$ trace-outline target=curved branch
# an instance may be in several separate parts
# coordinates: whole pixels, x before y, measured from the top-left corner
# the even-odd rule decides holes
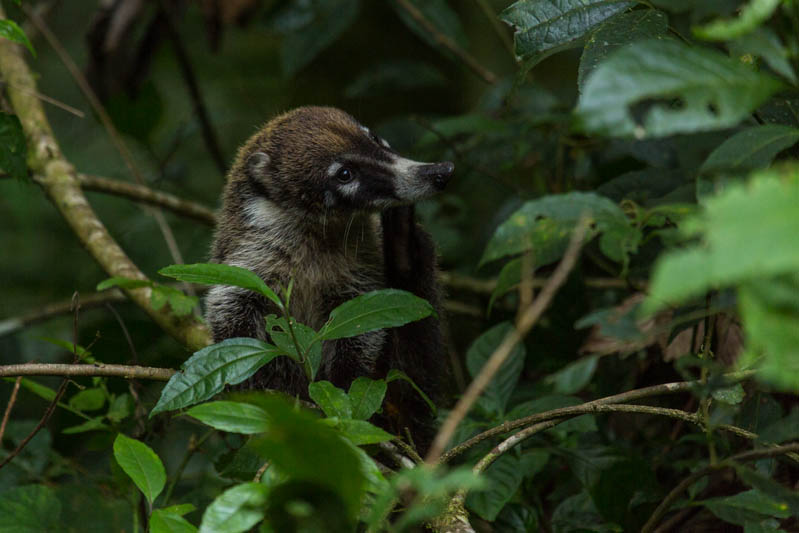
[[[216,222],[216,216],[213,210],[198,203],[183,199],[169,193],[154,190],[146,186],[92,175],[78,174],[77,178],[81,187],[86,190],[110,194],[123,197],[153,206],[167,209],[184,216],[197,220],[210,226],[214,226]]]
[[[40,363],[25,363],[27,364],[5,365],[0,366],[0,377],[33,376],[57,376],[72,377],[77,376],[100,377],[121,377],[127,379],[143,379],[159,381],[168,381],[177,371],[169,368],[147,367],[132,365],[106,364],[62,364]]]
[[[34,95],[36,91],[35,81],[23,58],[21,47],[7,40],[0,38],[0,73],[10,82],[7,88],[9,100],[23,127],[28,147],[28,166],[33,173],[41,176],[39,183],[76,235],[94,258],[109,275],[138,279],[147,279],[116,242],[94,212],[82,191],[74,168],[63,155],[51,129],[40,101]],[[126,290],[129,297],[137,303],[159,326],[190,349],[198,349],[208,344],[210,339],[207,329],[194,316],[177,317],[166,306],[156,310],[150,304],[151,288]],[[0,7],[0,18],[5,15]]]

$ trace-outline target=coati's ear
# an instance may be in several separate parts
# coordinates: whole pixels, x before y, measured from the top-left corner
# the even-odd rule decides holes
[[[264,176],[271,159],[267,153],[260,151],[256,151],[249,155],[246,161],[246,168],[251,177],[255,177]]]

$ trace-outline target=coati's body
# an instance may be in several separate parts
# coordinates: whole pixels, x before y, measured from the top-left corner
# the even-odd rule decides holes
[[[242,146],[228,176],[220,219],[212,250],[212,260],[253,270],[272,288],[285,287],[293,280],[289,311],[297,321],[319,330],[333,308],[358,295],[380,288],[397,288],[412,292],[438,306],[434,248],[428,235],[414,223],[412,203],[443,188],[452,171],[452,163],[422,164],[401,157],[347,114],[334,108],[303,107],[275,118]],[[437,397],[444,365],[443,346],[438,318],[431,317],[405,326],[323,343],[322,362],[317,376],[345,389],[358,375],[382,379],[392,367],[404,371],[429,395]],[[274,305],[256,294],[234,287],[214,286],[207,297],[207,316],[215,342],[232,337],[253,337],[268,340],[263,316],[278,312]],[[306,396],[308,381],[295,361],[278,357],[259,371],[248,383],[248,387],[278,389],[293,395]],[[428,417],[428,409],[409,386],[393,384],[389,394],[395,432],[410,426],[423,446],[427,436],[418,421]]]

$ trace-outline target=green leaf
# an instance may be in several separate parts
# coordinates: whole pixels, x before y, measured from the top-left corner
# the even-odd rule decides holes
[[[347,98],[360,98],[377,94],[384,91],[391,92],[402,90],[407,91],[446,85],[446,79],[440,71],[430,64],[421,62],[399,60],[397,61],[380,62],[370,69],[363,72],[351,83],[347,86],[344,93]]]
[[[773,423],[768,425],[760,431],[758,441],[768,443],[776,444],[792,440],[799,439],[799,408],[795,407],[788,416]]]
[[[112,429],[103,422],[103,417],[99,416],[77,425],[66,428],[62,430],[62,434],[75,434],[98,430],[110,431]]]
[[[267,396],[261,395],[255,401],[270,415],[270,424],[267,432],[252,439],[249,446],[281,471],[286,473],[292,481],[302,481],[327,489],[342,499],[346,516],[354,518],[359,511],[365,485],[365,478],[360,466],[361,462],[353,446],[317,417],[290,405],[281,397],[274,395]]]
[[[525,355],[525,349],[523,344],[519,343],[513,349],[485,389],[479,401],[484,407],[500,415],[504,413],[509,399],[515,388],[524,365]],[[472,378],[476,377],[490,357],[514,327],[510,322],[503,322],[491,328],[475,340],[469,348],[466,355],[466,366]]]
[[[196,352],[183,364],[183,370],[172,376],[163,389],[157,404],[150,413],[150,417],[160,412],[183,408],[207,400],[224,389],[225,385],[234,385],[244,381],[279,354],[278,348],[253,338],[232,338],[202,349]]]
[[[519,0],[500,13],[499,17],[514,28],[515,54],[523,58],[564,47],[582,38],[592,29],[602,22],[634,5],[634,2],[615,0],[559,0],[555,1]]]
[[[264,296],[282,309],[283,304],[279,297],[264,282],[258,275],[244,268],[224,264],[200,263],[199,264],[177,265],[171,265],[158,270],[161,275],[192,283],[199,283],[213,285],[229,285],[251,290]]]
[[[268,314],[265,318],[266,322],[266,330],[270,339],[280,350],[282,355],[286,355],[298,362],[303,361],[303,357],[307,358],[304,366],[309,380],[314,380],[321,362],[322,352],[322,347],[317,338],[317,332],[308,326],[297,322],[292,317],[293,338],[290,332],[286,318]],[[300,354],[296,346],[299,345]],[[293,342],[296,338],[297,344]]]
[[[372,424],[364,420],[328,418],[322,421],[325,424],[335,428],[345,437],[356,446],[362,445],[373,444],[395,439],[395,436]]]
[[[524,476],[519,459],[510,453],[505,453],[487,468],[484,474],[488,486],[482,491],[469,493],[466,504],[468,508],[487,521],[493,522],[502,509],[514,495],[520,486]]]
[[[214,401],[195,406],[187,410],[187,414],[218,430],[232,433],[251,434],[262,433],[268,429],[269,420],[266,412],[258,406],[240,402],[224,401]]]
[[[716,20],[708,24],[692,28],[694,35],[701,39],[721,41],[737,38],[755,29],[772,15],[783,0],[751,0],[748,4],[741,8],[737,18]]]
[[[388,373],[385,381],[389,383],[396,380],[401,380],[407,382],[425,402],[434,414],[437,412],[437,408],[430,398],[422,390],[407,374],[397,369],[391,369]]]
[[[660,11],[653,9],[642,9],[619,14],[609,19],[596,29],[585,43],[578,70],[578,89],[582,92],[587,77],[605,57],[613,51],[632,42],[659,36],[665,34],[668,29],[668,17]]]
[[[106,415],[111,422],[119,422],[131,415],[133,413],[134,403],[132,396],[126,393],[114,397],[110,403],[110,405]]]
[[[785,504],[773,500],[758,490],[751,490],[727,497],[704,500],[696,503],[703,505],[719,518],[727,522],[739,525],[744,525],[749,522],[755,522],[760,521],[769,516],[781,518],[787,518],[791,514]]]
[[[275,22],[276,29],[284,34],[280,51],[281,64],[286,74],[293,75],[309,64],[323,51],[339,38],[355,20],[359,10],[359,0],[318,0],[312,1],[294,0],[278,17]]]
[[[480,260],[481,265],[497,259],[531,250],[535,265],[545,265],[558,260],[565,251],[576,223],[584,213],[595,223],[595,229],[590,231],[586,239],[590,240],[597,232],[601,232],[600,248],[605,255],[616,261],[626,262],[628,254],[636,250],[641,237],[640,230],[632,226],[620,208],[608,199],[593,193],[573,192],[568,194],[552,195],[527,202],[496,229]]]
[[[787,168],[782,171],[770,170],[756,173],[747,184],[732,185],[720,195],[707,199],[703,216],[692,218],[684,223],[692,234],[702,233],[704,243],[661,256],[655,267],[649,296],[642,306],[642,312],[649,313],[668,304],[674,304],[699,295],[709,288],[727,286],[743,281],[799,271],[799,248],[796,244],[796,230],[799,222],[799,168]]]
[[[554,387],[554,392],[567,395],[574,394],[580,391],[589,383],[595,372],[598,360],[598,356],[588,356],[580,359],[569,364],[562,369],[546,378],[546,383],[551,383]]]
[[[352,410],[352,418],[356,419],[365,420],[369,419],[381,407],[387,388],[387,384],[385,380],[375,380],[365,377],[359,377],[354,380],[350,386],[348,394]]]
[[[776,72],[792,83],[796,84],[797,78],[789,58],[789,52],[780,40],[779,36],[769,27],[761,27],[733,41],[729,46],[731,54],[744,62],[751,59],[746,57],[747,54],[752,54],[760,57]]]
[[[738,132],[726,140],[711,153],[701,167],[700,172],[705,173],[725,171],[742,172],[769,166],[777,154],[799,142],[799,129],[781,125],[772,124],[751,127]]]
[[[336,387],[331,383],[327,381],[317,381],[309,384],[309,395],[328,417],[352,418],[352,409],[349,397],[345,391]]]
[[[446,0],[409,0],[439,32],[448,37],[463,49],[468,46],[468,39],[457,13],[449,6]],[[431,47],[441,50],[446,50],[431,32],[419,25],[413,17],[404,9],[398,6],[397,1],[392,1],[391,5],[408,28]]]
[[[10,177],[22,180],[27,179],[28,175],[27,162],[27,146],[23,129],[17,116],[0,112],[0,168],[7,173]],[[0,20],[0,34],[2,34],[2,23],[11,21]]]
[[[741,403],[745,395],[745,392],[743,388],[739,383],[732,386],[714,390],[712,393],[713,398],[721,402],[732,405],[736,405]]]
[[[581,128],[587,132],[608,136],[645,138],[731,127],[737,124],[783,85],[776,79],[754,71],[735,60],[707,48],[689,46],[675,41],[652,39],[628,45],[608,56],[587,79],[577,105],[576,112]]]
[[[200,528],[200,533],[236,533],[248,531],[264,517],[267,500],[268,488],[256,482],[251,482],[235,486],[225,491],[212,502],[204,512]]]
[[[774,510],[770,513],[765,513],[773,516],[784,517],[782,513],[795,516],[799,515],[799,495],[796,491],[784,486],[770,478],[765,476],[754,470],[739,464],[736,468],[736,472],[740,479],[762,494],[763,496],[773,500],[777,504],[768,506]]]
[[[177,289],[159,284],[153,284],[151,296],[151,301],[153,308],[160,309],[168,302],[176,316],[185,316],[190,314],[198,302],[198,298],[194,296],[190,296]]]
[[[197,533],[197,528],[177,513],[166,509],[157,509],[150,515],[149,528],[150,533]]]
[[[105,392],[100,388],[92,388],[80,391],[70,398],[69,405],[75,409],[83,411],[90,411],[97,410],[103,407],[106,399]]]
[[[424,318],[434,313],[433,307],[425,300],[405,291],[394,289],[382,289],[363,294],[340,305],[331,311],[329,319],[320,332],[318,337],[327,340],[357,336],[367,332],[385,328],[396,327]]]
[[[0,38],[4,38],[25,46],[35,58],[36,54],[32,45],[22,29],[13,21],[8,19],[0,19]]]
[[[113,287],[117,287],[123,289],[135,289],[154,286],[150,280],[134,279],[116,276],[107,279],[99,283],[96,287],[96,291],[102,291]]]
[[[150,447],[139,441],[128,437],[120,433],[116,438],[113,445],[113,450],[116,461],[125,473],[129,476],[144,495],[151,505],[163,489],[166,481],[166,475],[164,467],[160,459]]]
[[[62,531],[63,529],[60,517],[61,513],[61,504],[51,488],[44,485],[29,485],[17,487],[4,487],[4,491],[0,493],[0,531],[11,533],[37,533]]]
[[[507,262],[500,271],[497,277],[497,282],[490,296],[488,307],[488,313],[490,313],[496,300],[515,287],[519,285],[521,281],[522,269],[524,265],[525,257],[518,257]],[[531,267],[533,267],[533,261],[531,260]]]

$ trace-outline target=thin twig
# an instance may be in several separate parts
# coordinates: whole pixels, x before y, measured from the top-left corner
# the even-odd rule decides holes
[[[532,303],[520,316],[514,329],[510,331],[482,368],[480,372],[470,384],[445,421],[435,438],[425,460],[429,464],[435,463],[439,458],[452,437],[459,423],[465,416],[516,345],[520,342],[535,324],[569,274],[576,263],[587,227],[586,219],[581,218],[577,225],[562,259],[546,284]]]
[[[15,381],[8,403],[3,415],[2,422],[0,422],[0,443],[2,443],[3,438],[8,421],[10,417],[10,414],[16,401],[17,395],[21,384],[22,378],[20,375]]]
[[[168,368],[148,367],[133,365],[105,364],[100,363],[90,364],[67,364],[45,363],[26,363],[11,365],[0,365],[0,377],[9,376],[13,377],[20,376],[59,376],[120,377],[128,379],[144,379],[160,381],[168,381],[177,371]]]
[[[182,215],[212,226],[216,224],[216,217],[213,210],[198,203],[183,199],[172,194],[152,189],[146,186],[92,175],[78,174],[78,180],[82,188],[86,190],[120,196],[156,207],[167,209],[177,214]]]
[[[260,482],[263,475],[268,469],[270,467],[271,463],[270,461],[266,461],[256,472],[253,478],[253,482],[258,483]]]
[[[467,66],[471,71],[488,84],[493,85],[497,83],[497,78],[495,74],[481,65],[478,61],[449,37],[436,28],[425,16],[421,11],[408,0],[397,0],[398,5],[425,31],[441,46],[448,50]]]
[[[707,466],[692,473],[671,490],[667,496],[660,503],[642,528],[641,533],[648,533],[654,530],[656,525],[683,491],[687,489],[696,482],[713,471],[733,466],[737,462],[749,461],[799,452],[799,441],[766,449],[751,450],[734,455],[722,462]]]
[[[85,113],[82,111],[74,107],[36,91],[31,91],[27,88],[22,86],[15,86],[16,89],[21,91],[26,92],[39,99],[74,115],[80,118],[85,118]]]
[[[218,138],[212,126],[188,52],[174,23],[168,2],[164,0],[159,0],[159,5],[168,35],[174,48],[176,58],[193,104],[194,110],[200,123],[201,129],[206,146],[212,159],[223,177],[226,173],[227,166],[221,150]]]
[[[454,447],[441,456],[441,462],[445,463],[481,442],[489,438],[523,427],[555,417],[562,416],[571,408],[565,407],[509,421],[481,433]],[[591,401],[576,407],[612,404],[619,404],[653,396],[686,392],[694,390],[701,385],[699,381],[686,381],[669,383],[651,386],[633,390]],[[726,384],[733,384],[750,378],[754,375],[754,371],[747,371],[727,374],[723,376]]]

